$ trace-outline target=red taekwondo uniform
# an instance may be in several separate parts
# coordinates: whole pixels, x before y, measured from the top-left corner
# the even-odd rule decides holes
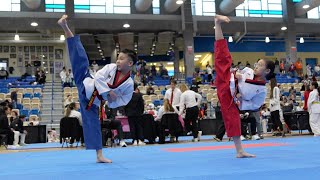
[[[229,51],[227,42],[224,38],[215,42],[214,52],[215,58],[216,80],[216,84],[218,97],[221,105],[221,110],[227,133],[228,137],[239,136],[241,135],[241,131],[240,118],[239,110],[255,110],[259,109],[264,102],[267,92],[265,85],[267,83],[264,81],[258,81],[254,80],[254,71],[250,68],[245,68],[240,72],[242,75],[242,79],[237,80],[234,75],[230,70],[232,63],[232,59]],[[240,92],[241,96],[239,100],[239,107],[235,102],[235,94]]]

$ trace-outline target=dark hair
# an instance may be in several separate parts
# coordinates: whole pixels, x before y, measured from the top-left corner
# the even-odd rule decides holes
[[[318,96],[320,96],[320,89],[318,83],[315,81],[313,81],[312,84],[312,86],[316,87],[314,88],[318,90]]]
[[[138,88],[138,84],[136,83],[134,83],[134,91]]]
[[[275,78],[275,72],[274,74],[275,67],[275,63],[273,61],[269,60],[262,59],[264,60],[266,65],[266,69],[268,69],[271,71],[266,75],[266,79],[268,80],[272,80],[270,79]]]
[[[272,78],[271,80],[270,78],[270,87],[271,85],[270,94],[270,99],[274,98],[273,97],[273,92],[274,88],[278,85],[277,84],[276,78]]]
[[[138,60],[137,55],[134,51],[127,49],[121,50],[121,52],[125,54],[126,54],[130,57],[133,62],[133,64],[136,64],[137,60]]]
[[[175,84],[176,86],[177,82],[177,81],[173,79],[169,82]]]
[[[26,117],[25,115],[21,115],[20,114],[19,119],[22,119]]]

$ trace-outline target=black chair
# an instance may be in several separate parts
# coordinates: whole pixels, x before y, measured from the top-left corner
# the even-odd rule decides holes
[[[180,135],[181,135],[183,131],[183,128],[179,120],[179,118],[178,114],[174,113],[170,113],[168,114],[164,114],[162,117],[161,121],[161,125],[160,136],[162,137],[159,137],[160,141],[164,141],[165,135],[165,129],[169,129],[169,133],[173,136],[175,136],[177,141],[178,141],[179,134]]]
[[[311,133],[312,132],[309,122],[309,113],[306,111],[297,111],[299,112],[295,112],[295,114],[294,114],[297,121],[299,132],[301,134],[302,134],[302,130],[307,130]]]
[[[143,122],[142,121],[143,125],[142,124],[143,128],[143,135],[146,140],[147,138],[150,144],[154,143],[156,136],[156,127],[153,115],[149,114],[143,114],[142,118]]]
[[[7,150],[7,143],[6,145],[7,139],[7,135],[5,134],[0,134],[0,146],[3,145]]]
[[[77,118],[73,117],[65,117],[61,119],[60,124],[60,143],[62,143],[62,149],[65,143],[67,147],[69,147],[68,144],[69,144],[71,139],[75,139],[77,142],[76,148],[77,147],[81,137],[81,128],[82,128],[79,123],[79,121]]]

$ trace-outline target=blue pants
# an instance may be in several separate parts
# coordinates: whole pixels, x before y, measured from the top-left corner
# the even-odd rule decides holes
[[[86,145],[86,149],[93,149],[97,150],[102,149],[102,144],[101,127],[99,119],[99,107],[93,104],[89,110],[86,110],[86,107],[89,101],[86,97],[85,88],[83,82],[85,78],[90,77],[89,70],[89,62],[84,48],[80,40],[80,36],[75,36],[75,37],[67,39],[69,54],[75,83],[78,90],[80,107],[81,114],[82,116],[84,137]]]

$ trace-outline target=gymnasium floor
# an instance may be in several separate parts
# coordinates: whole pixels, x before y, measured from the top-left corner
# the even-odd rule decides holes
[[[11,179],[9,180],[17,179],[21,180],[34,179],[89,179],[116,179],[136,180],[153,179],[173,179],[177,180],[212,179],[222,180],[245,179],[274,179],[283,178],[292,180],[297,179],[302,179],[315,180],[320,178],[320,138],[309,136],[299,137],[273,138],[257,141],[245,141],[244,143],[248,152],[256,154],[258,158],[248,159],[236,159],[233,147],[231,142],[224,142],[220,143],[209,141],[194,143],[186,143],[159,145],[153,145],[141,147],[113,148],[108,148],[103,150],[105,155],[113,160],[113,164],[95,164],[95,151],[88,151],[78,148],[60,150],[59,144],[40,144],[28,145],[27,149],[44,149],[40,151],[20,152],[12,150],[0,154],[0,180]]]

